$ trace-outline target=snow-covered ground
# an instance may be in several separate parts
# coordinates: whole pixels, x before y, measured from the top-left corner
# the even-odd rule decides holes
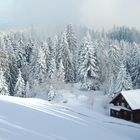
[[[5,96],[0,96],[0,140],[95,140],[104,140],[102,139],[109,140],[140,140],[140,125],[138,124],[115,118],[109,116],[107,112],[104,108],[103,100],[107,97],[100,93],[96,93],[92,95],[91,92],[74,90],[71,87],[70,92],[66,91],[58,91],[59,94],[63,93],[67,96],[64,97],[69,97],[69,99],[64,98],[63,102],[58,103],[58,98],[52,103],[49,102],[42,99],[32,98],[25,98],[27,99],[22,98]],[[86,93],[92,96],[89,100],[85,95]],[[81,92],[80,96],[77,95],[78,92]]]

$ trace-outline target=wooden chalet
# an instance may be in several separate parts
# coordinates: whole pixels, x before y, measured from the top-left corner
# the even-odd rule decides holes
[[[111,116],[127,120],[135,122],[140,123],[140,90],[130,90],[128,91],[123,91],[115,97],[114,97],[110,103],[110,114]]]

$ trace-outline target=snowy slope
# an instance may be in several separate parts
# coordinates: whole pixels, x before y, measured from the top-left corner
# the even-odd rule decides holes
[[[77,105],[71,106],[64,106],[53,103],[52,104],[40,99],[26,99],[15,97],[0,96],[0,140],[95,140],[101,140],[105,139],[110,140],[140,140],[140,125],[129,122],[122,120],[113,118],[103,114],[100,110],[98,113],[99,104],[101,97],[96,96],[95,105],[92,110],[82,106]]]

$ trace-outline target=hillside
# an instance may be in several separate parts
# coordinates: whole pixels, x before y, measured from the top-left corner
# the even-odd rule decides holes
[[[100,93],[94,95],[94,103],[92,108],[85,104],[78,102],[72,105],[72,100],[66,104],[62,103],[51,103],[47,101],[41,99],[31,98],[22,98],[6,96],[0,96],[0,140],[41,140],[91,140],[96,139],[101,140],[105,139],[110,140],[119,140],[117,139],[126,140],[139,140],[140,136],[140,125],[122,120],[110,117],[103,108],[102,100],[106,97]]]

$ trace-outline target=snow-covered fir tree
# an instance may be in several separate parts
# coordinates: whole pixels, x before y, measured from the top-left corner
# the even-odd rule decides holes
[[[123,90],[128,90],[132,89],[132,80],[130,75],[127,69],[126,64],[126,56],[124,42],[122,42],[121,45],[120,60],[120,65],[118,74],[116,80],[115,85],[115,89],[114,94],[117,93],[119,93]]]
[[[120,69],[116,80],[115,87],[114,95],[115,94],[119,93],[123,90],[128,90],[132,89],[132,81],[129,73],[127,72],[126,67],[123,63],[120,65]]]
[[[47,64],[48,68],[47,79],[49,84],[53,84],[53,86],[54,86],[56,82],[55,78],[56,80],[56,60],[55,62],[56,56],[56,52],[55,51],[57,46],[56,45],[57,40],[54,41],[56,41],[55,44],[51,38],[48,38],[47,42],[48,46],[48,57]]]
[[[107,90],[107,94],[111,95],[114,94],[115,87],[115,83],[119,69],[120,61],[120,49],[118,45],[118,42],[113,42],[113,44],[110,44],[108,52],[108,83]]]
[[[48,101],[52,101],[55,97],[56,95],[54,89],[52,85],[50,85],[48,95]]]
[[[5,78],[6,82],[8,84],[8,88],[9,86],[10,72],[9,63],[10,62],[9,58],[9,54],[7,50],[5,43],[4,45],[4,40],[2,44],[0,44],[1,45],[0,48],[0,68],[2,68],[3,74]]]
[[[99,88],[99,70],[97,60],[95,46],[94,47],[92,40],[91,42],[91,38],[89,32],[88,31],[86,37],[85,37],[82,45],[85,46],[82,48],[84,48],[82,52],[81,53],[80,60],[81,58],[81,63],[79,69],[80,82],[82,83],[82,87],[89,89],[93,89],[95,90]]]
[[[100,74],[100,80],[102,87],[105,91],[105,93],[109,92],[107,91],[108,89],[109,71],[108,72],[109,67],[108,56],[108,51],[109,41],[104,39],[100,39],[99,41],[98,39],[97,50],[97,58],[99,66]]]
[[[16,55],[15,54],[10,41],[8,37],[8,39],[1,38],[0,43],[0,67],[2,67],[5,79],[8,85],[9,89],[9,93],[10,95],[14,95],[14,89],[17,78],[18,71],[16,59]]]
[[[77,48],[77,40],[73,30],[73,28],[71,24],[69,24],[68,26],[67,24],[66,32],[66,36],[68,44],[69,49],[72,54],[74,55],[76,52],[75,52]]]
[[[18,75],[18,68],[15,55],[14,54],[10,55],[9,53],[9,60],[10,58],[9,63],[9,73],[10,71],[9,76],[9,87],[10,95],[14,96],[13,95],[15,94],[14,91],[15,86],[17,81]]]
[[[28,40],[23,42],[24,45],[22,45],[23,46],[22,53],[23,53],[22,56],[22,60],[20,60],[21,62],[21,67],[18,68],[20,68],[25,81],[29,81],[29,78],[31,66],[33,59],[32,60],[33,56],[33,50],[35,46],[35,42],[33,42],[33,39],[29,38]],[[22,46],[20,45],[18,45],[20,46]]]
[[[55,52],[55,57],[56,67],[58,70],[59,66],[60,60],[62,60],[62,50],[61,41],[61,37],[62,36],[59,35],[55,36],[54,40]]]
[[[135,43],[131,45],[129,51],[128,49],[128,54],[127,65],[128,71],[129,71],[132,78],[133,88],[140,88],[140,50],[139,46]]]
[[[77,43],[77,39],[73,30],[73,28],[71,24],[69,24],[68,26],[67,24],[66,32],[66,36],[69,50],[71,54],[72,58],[73,67],[74,71],[73,69],[74,75],[74,79],[76,82],[77,78],[77,61],[78,63],[77,59],[78,55],[77,51],[78,51]]]
[[[0,68],[0,95],[9,95],[8,84],[7,86],[6,80],[4,76],[4,74],[2,68]]]
[[[74,71],[74,67],[72,61],[72,56],[69,49],[67,40],[66,35],[66,34],[65,31],[62,35],[61,41],[62,53],[62,59],[65,70],[65,82],[68,83],[68,82],[73,83],[75,79]]]
[[[29,86],[29,82],[27,80],[25,88],[25,97],[27,98],[31,97],[30,87]]]
[[[17,81],[15,88],[14,92],[15,90],[15,96],[21,97],[25,97],[25,82],[23,78],[22,77],[21,71],[19,68],[19,73]]]
[[[49,79],[52,84],[55,80],[54,80],[56,77],[55,78],[56,74],[56,67],[55,58],[53,56],[51,59],[50,57],[49,65],[48,78],[49,78],[48,81]]]
[[[46,56],[44,51],[42,47],[38,47],[38,48],[34,50],[34,58],[32,66],[32,70],[30,75],[31,77],[29,78],[31,78],[35,81],[39,83],[43,83],[46,79],[47,71],[46,60]],[[37,54],[36,52],[37,50]]]
[[[57,83],[58,87],[56,88],[63,88],[63,86],[65,82],[65,70],[61,59],[60,61],[57,72]]]

